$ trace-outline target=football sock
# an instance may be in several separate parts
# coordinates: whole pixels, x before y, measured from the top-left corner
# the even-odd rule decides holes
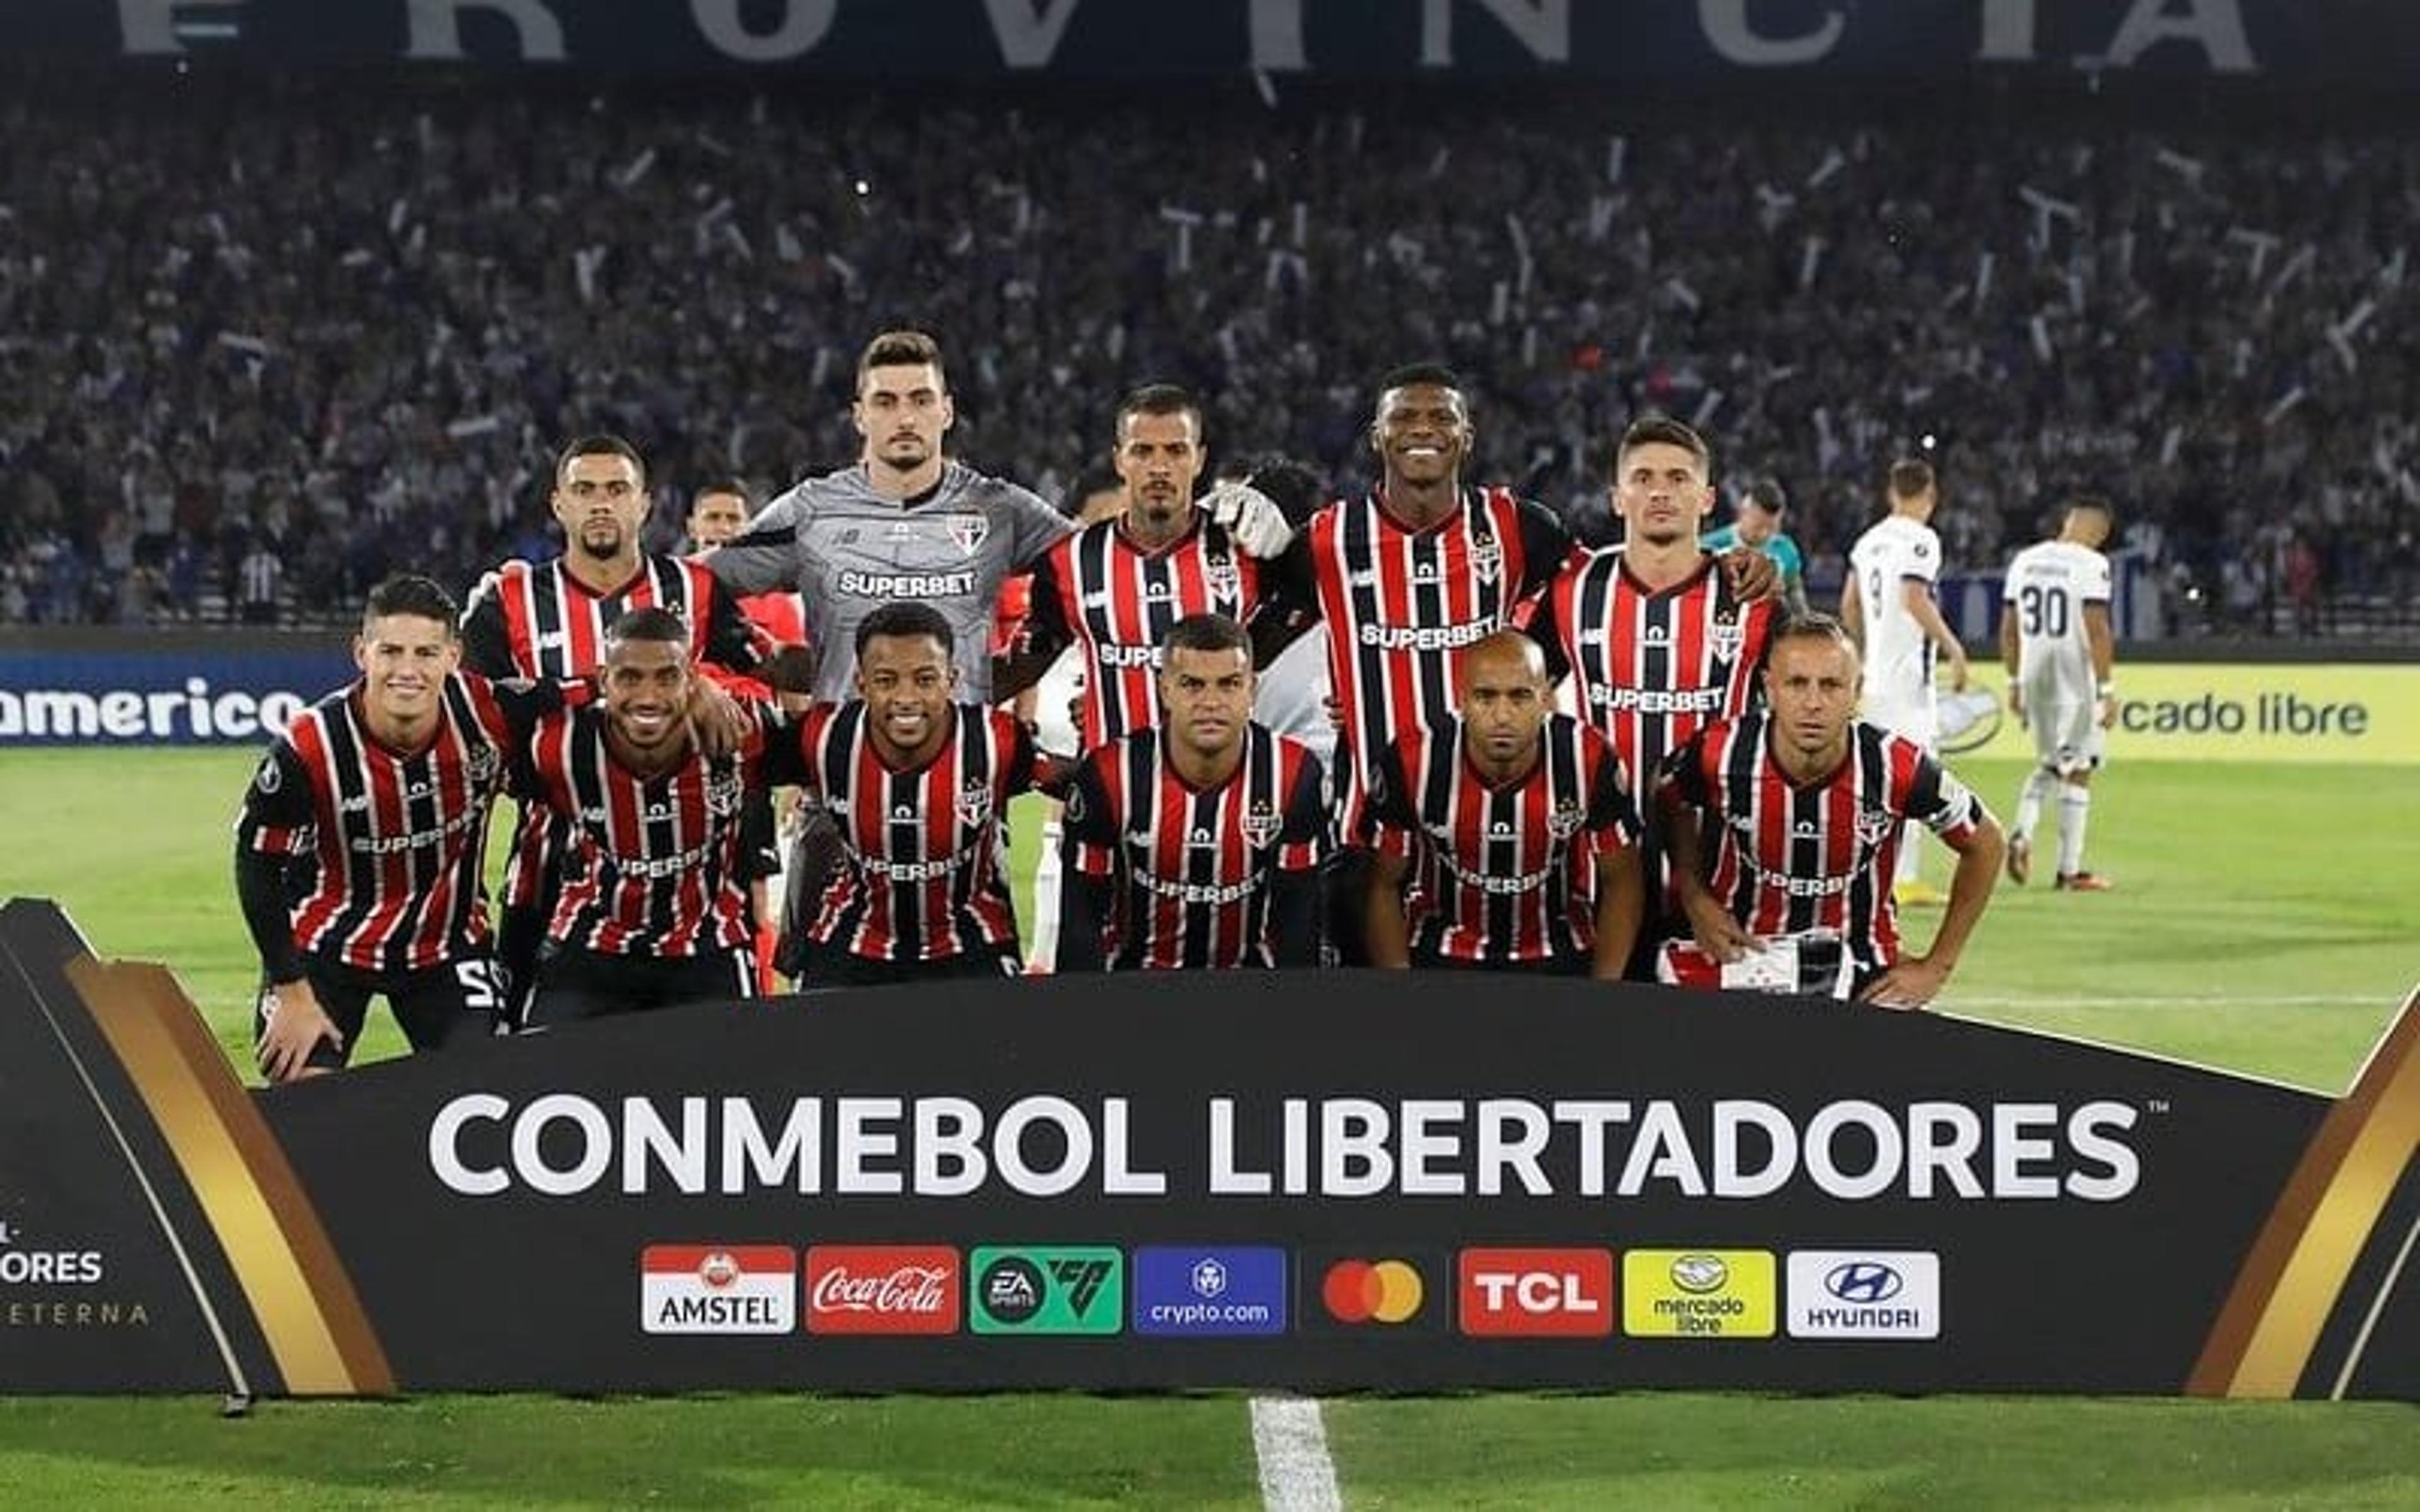
[[[2016,808],[2011,832],[2013,836],[2030,839],[2038,825],[2042,809],[2052,787],[2056,781],[2055,775],[2038,766],[2030,771],[2023,785]]]
[[[2083,870],[2082,861],[2091,796],[2089,788],[2063,784],[2059,796],[2061,824],[2057,872],[2062,875],[2071,875]]]

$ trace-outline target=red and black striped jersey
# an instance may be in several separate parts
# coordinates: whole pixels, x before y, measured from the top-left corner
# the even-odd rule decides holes
[[[1501,965],[1587,958],[1595,941],[1596,864],[1599,855],[1637,844],[1637,827],[1619,759],[1601,734],[1569,716],[1555,714],[1544,722],[1539,761],[1528,775],[1497,788],[1489,784],[1466,759],[1460,720],[1400,735],[1383,758],[1372,796],[1375,851],[1412,864],[1405,905],[1412,948],[1452,960]]]
[[[1158,729],[1143,729],[1094,748],[1078,768],[1064,812],[1067,865],[1076,874],[1110,880],[1114,890],[1100,952],[1110,970],[1260,967],[1279,965],[1271,906],[1277,874],[1315,872],[1326,852],[1328,821],[1323,772],[1307,748],[1251,724],[1238,770],[1218,787],[1198,790],[1170,765]]]
[[[561,885],[548,926],[549,940],[602,954],[680,958],[748,947],[752,938],[747,885],[742,868],[742,800],[750,784],[767,781],[769,767],[796,776],[786,757],[768,758],[768,731],[752,715],[737,749],[721,757],[706,757],[692,747],[679,763],[653,777],[642,777],[620,763],[609,749],[605,711],[590,707],[563,711],[541,721],[516,765],[515,785],[564,825]]]
[[[1611,740],[1627,771],[1651,779],[1668,756],[1714,720],[1740,716],[1749,708],[1780,599],[1744,603],[1736,598],[1716,559],[1709,554],[1697,572],[1668,589],[1651,590],[1630,572],[1620,550],[1606,550],[1576,561],[1556,579],[1551,596],[1552,629],[1571,668],[1582,715]]]
[[[1025,728],[1005,711],[955,704],[951,734],[936,757],[917,769],[895,769],[879,754],[868,732],[865,704],[854,700],[839,704],[818,704],[804,717],[798,737],[805,781],[833,816],[843,843],[842,860],[807,933],[816,944],[867,959],[894,962],[933,961],[1016,943],[1016,927],[1001,861],[1008,800],[1032,786],[1036,754]]]
[[[1252,616],[1264,598],[1263,564],[1240,550],[1224,529],[1197,510],[1187,532],[1163,548],[1150,551],[1134,543],[1119,519],[1099,521],[1057,543],[1035,566],[1025,641],[1050,650],[1077,644],[1087,666],[1079,736],[1086,749],[1159,722],[1156,681],[1162,638],[1178,620],[1198,613],[1218,613],[1242,624]]]
[[[753,677],[772,648],[710,571],[698,562],[662,553],[648,553],[629,581],[611,593],[597,593],[572,576],[560,556],[542,562],[511,561],[486,575],[472,593],[462,624],[463,665],[488,677],[564,680],[590,677],[603,662],[605,631],[626,611],[660,607],[680,615],[690,627],[691,664],[710,663]],[[550,840],[560,840],[524,810],[516,831],[504,888],[507,904],[525,907],[542,900]]]
[[[541,714],[561,704],[563,690],[554,685],[494,684],[473,673],[457,671],[444,683],[435,732],[417,751],[396,751],[379,743],[365,721],[359,683],[318,702],[294,718],[263,760],[235,825],[240,851],[281,859],[294,949],[330,962],[380,973],[421,970],[484,951],[489,933],[481,879],[488,815],[506,779],[510,759]]]
[[[1344,721],[1338,760],[1347,779],[1344,837],[1357,841],[1361,828],[1357,793],[1375,763],[1400,734],[1437,726],[1450,715],[1463,651],[1497,631],[1522,624],[1571,549],[1569,535],[1548,512],[1500,488],[1466,489],[1462,507],[1435,524],[1416,531],[1402,522],[1377,495],[1333,503],[1311,519],[1302,542],[1311,592],[1327,629],[1330,681]]]
[[[1710,726],[1668,759],[1656,785],[1657,800],[1668,809],[1685,806],[1699,812],[1710,890],[1746,929],[1761,936],[1805,935],[1842,939],[1861,970],[1877,972],[1897,963],[1900,942],[1891,887],[1904,821],[1923,824],[1952,844],[1961,843],[1988,817],[1982,803],[1918,744],[1862,720],[1851,723],[1849,757],[1828,779],[1806,786],[1792,781],[1770,754],[1770,714],[1760,709]]]

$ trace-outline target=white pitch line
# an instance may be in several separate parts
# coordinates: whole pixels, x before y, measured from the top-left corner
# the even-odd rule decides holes
[[[1268,1512],[1341,1512],[1342,1504],[1334,1463],[1328,1452],[1319,1401],[1309,1398],[1254,1397],[1249,1405],[1262,1496]]]

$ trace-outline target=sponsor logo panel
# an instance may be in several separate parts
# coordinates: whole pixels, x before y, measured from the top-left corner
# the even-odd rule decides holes
[[[965,1276],[955,1247],[923,1245],[830,1245],[810,1247],[805,1257],[806,1331],[829,1335],[941,1335],[957,1332]]]
[[[1771,1251],[1727,1249],[1633,1249],[1623,1254],[1621,1280],[1623,1333],[1636,1337],[1772,1337],[1777,1329],[1776,1266]]]
[[[1327,1333],[1434,1335],[1448,1331],[1450,1311],[1450,1271],[1439,1252],[1375,1246],[1358,1250],[1311,1250],[1300,1255],[1296,1274],[1300,1293],[1296,1307],[1297,1326],[1305,1332]]]
[[[1599,1337],[1610,1335],[1614,1325],[1614,1257],[1609,1250],[1590,1248],[1481,1248],[1461,1250],[1457,1262],[1458,1305],[1461,1332],[1471,1336],[1525,1336]]]
[[[786,1334],[795,1330],[798,1273],[796,1251],[784,1246],[692,1244],[648,1245],[642,1253],[641,1320],[643,1331],[651,1335]]]
[[[1937,1252],[1850,1250],[1791,1251],[1786,1259],[1786,1331],[1791,1337],[1856,1339],[1930,1339],[1939,1337],[1941,1323],[1940,1262]]]
[[[1141,1247],[1134,1253],[1133,1329],[1139,1335],[1179,1336],[1270,1336],[1286,1333],[1288,1275],[1285,1251],[1277,1247],[1205,1245]]]
[[[1114,1335],[1122,1331],[1125,1312],[1125,1267],[1122,1250],[1106,1246],[986,1246],[974,1249],[970,1261],[969,1327],[978,1335]]]

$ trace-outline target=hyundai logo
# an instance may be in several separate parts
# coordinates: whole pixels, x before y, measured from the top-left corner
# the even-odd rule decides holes
[[[1897,1296],[1904,1288],[1904,1279],[1893,1266],[1877,1261],[1847,1261],[1832,1268],[1823,1277],[1824,1288],[1834,1297],[1847,1303],[1870,1304],[1885,1302]]]

